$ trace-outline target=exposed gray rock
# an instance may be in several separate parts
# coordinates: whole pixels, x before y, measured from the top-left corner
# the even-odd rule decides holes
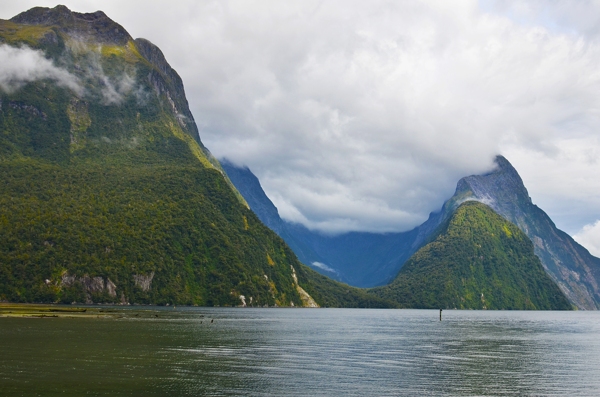
[[[86,275],[78,279],[83,285],[86,291],[90,293],[102,293],[105,287],[103,277],[90,277]]]
[[[101,276],[92,277],[85,275],[81,277],[72,276],[66,272],[62,275],[59,287],[64,288],[71,287],[77,283],[82,285],[87,297],[87,303],[92,303],[91,294],[100,294],[107,292],[112,297],[116,297],[117,293],[116,292],[117,287],[108,277],[106,280]],[[49,280],[47,280],[48,285]]]
[[[182,80],[176,71],[170,66],[161,50],[156,45],[145,39],[139,38],[135,40],[136,46],[142,56],[147,60],[157,69],[148,75],[148,79],[158,95],[163,95],[166,97],[171,109],[175,115],[178,122],[182,128],[186,131],[202,146],[197,127],[187,101]]]
[[[109,295],[113,297],[116,297],[116,286],[111,280],[107,278],[106,282],[105,287]]]
[[[63,287],[69,287],[73,285],[77,280],[78,279],[74,276],[69,275],[68,273],[64,273],[61,278],[61,281],[60,286]]]
[[[152,279],[153,279],[155,273],[151,272],[150,274],[146,275],[134,274],[133,277],[135,285],[144,291],[149,291],[151,288]]]
[[[8,104],[10,108],[26,112],[32,115],[44,119],[42,120],[47,120],[47,115],[36,107],[35,106],[19,102],[11,101]]]

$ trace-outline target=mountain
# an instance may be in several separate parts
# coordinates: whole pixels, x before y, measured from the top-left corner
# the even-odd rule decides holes
[[[511,164],[501,155],[496,158],[497,167],[491,172],[485,175],[475,175],[463,178],[458,182],[456,192],[447,204],[448,210],[465,200],[472,199],[480,201],[486,204],[503,217],[518,226],[533,242],[535,251],[546,271],[571,301],[580,309],[595,310],[600,308],[600,259],[593,256],[566,233],[558,229],[546,213],[532,202],[520,176]]]
[[[431,213],[427,221],[408,232],[383,234],[352,232],[336,236],[326,236],[311,231],[300,225],[287,222],[280,218],[275,207],[262,190],[257,179],[248,168],[238,167],[228,162],[224,164],[224,170],[258,216],[285,240],[304,263],[309,265],[318,262],[314,269],[355,286],[371,287],[384,285],[392,281],[407,260],[425,244],[442,224],[450,218],[459,205],[468,200],[475,200],[486,204],[502,217],[513,223],[533,241],[535,253],[540,259],[543,267],[575,306],[581,309],[594,310],[600,307],[598,284],[600,280],[600,260],[592,255],[565,233],[557,229],[553,222],[540,208],[533,204],[519,174],[503,156],[497,156],[495,169],[484,175],[474,175],[463,178],[458,182],[454,195],[446,201],[440,211]],[[332,271],[324,273],[322,264]]]
[[[395,300],[403,307],[418,308],[491,309],[532,310],[570,310],[570,302],[545,271],[536,255],[531,240],[515,225],[498,215],[486,205],[475,201],[466,201],[459,206],[431,238],[430,242],[417,251],[404,265],[395,280],[389,285],[372,289],[372,293],[380,297]]]
[[[0,20],[0,47],[7,72],[0,76],[0,278],[0,300],[18,302],[59,302],[177,304],[217,306],[342,306],[389,307],[393,304],[322,276],[301,264],[282,239],[262,224],[227,177],[219,163],[203,145],[187,101],[182,80],[155,45],[144,39],[133,39],[125,29],[101,12],[81,14],[59,5],[53,8],[36,7],[9,20]]]

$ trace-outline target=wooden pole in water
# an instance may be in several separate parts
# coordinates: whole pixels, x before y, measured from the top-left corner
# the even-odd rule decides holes
[[[439,318],[440,321],[442,321],[442,309],[440,309]]]

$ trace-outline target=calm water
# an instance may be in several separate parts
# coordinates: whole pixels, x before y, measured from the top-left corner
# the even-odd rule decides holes
[[[59,395],[195,396],[208,395],[277,396],[313,396],[318,395],[495,396],[508,395],[581,396],[600,395],[600,312],[507,312],[445,311],[443,322],[438,321],[438,311],[401,310],[299,309],[260,309],[152,308],[160,317],[149,316],[146,310],[140,318],[104,319],[0,319],[0,396]]]

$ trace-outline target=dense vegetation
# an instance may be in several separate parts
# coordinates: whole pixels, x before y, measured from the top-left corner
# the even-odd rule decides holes
[[[368,290],[356,288],[342,283],[336,282],[306,266],[302,265],[299,269],[298,273],[298,277],[306,282],[301,283],[305,290],[318,302],[321,307],[371,308],[396,308],[400,307],[394,300],[380,297],[375,295],[369,294]]]
[[[105,288],[90,300],[118,302],[121,298],[140,303],[171,303],[207,305],[240,305],[239,295],[252,296],[256,304],[287,305],[300,299],[291,282],[291,271],[283,244],[263,227],[249,211],[239,204],[220,174],[215,170],[197,166],[93,167],[89,166],[67,167],[24,160],[0,163],[4,191],[0,198],[0,262],[1,266],[0,287],[2,298],[14,301],[87,301],[81,282],[64,289],[60,287],[64,274],[81,278],[99,276],[116,284],[116,294],[110,296]],[[149,291],[135,287],[133,274],[146,276],[154,273]]]
[[[422,308],[496,309],[532,309],[545,310],[550,309],[569,310],[571,305],[565,296],[545,272],[538,257],[534,255],[533,244],[515,225],[503,219],[487,206],[476,201],[467,201],[458,207],[450,219],[443,224],[433,240],[415,253],[403,267],[397,277],[390,285],[373,289],[370,292],[380,297],[396,301],[403,307]]]
[[[367,296],[365,292],[321,278],[300,264],[284,242],[257,219],[200,141],[186,101],[176,73],[163,61],[161,52],[146,41],[142,43],[152,60],[143,57],[133,40],[118,26],[101,14],[72,14],[64,6],[53,9],[36,9],[32,20],[72,21],[64,26],[33,26],[0,21],[0,40],[14,45],[25,44],[45,51],[45,55],[78,78],[85,90],[77,94],[51,80],[36,80],[10,92],[0,91],[0,300],[19,302],[91,302],[214,305],[285,306],[305,304],[299,286],[310,292],[318,304],[329,306],[390,306],[384,300]],[[110,35],[117,31],[123,45],[108,44],[91,35],[80,41],[97,18],[97,28]],[[69,29],[84,28],[70,36]]]

